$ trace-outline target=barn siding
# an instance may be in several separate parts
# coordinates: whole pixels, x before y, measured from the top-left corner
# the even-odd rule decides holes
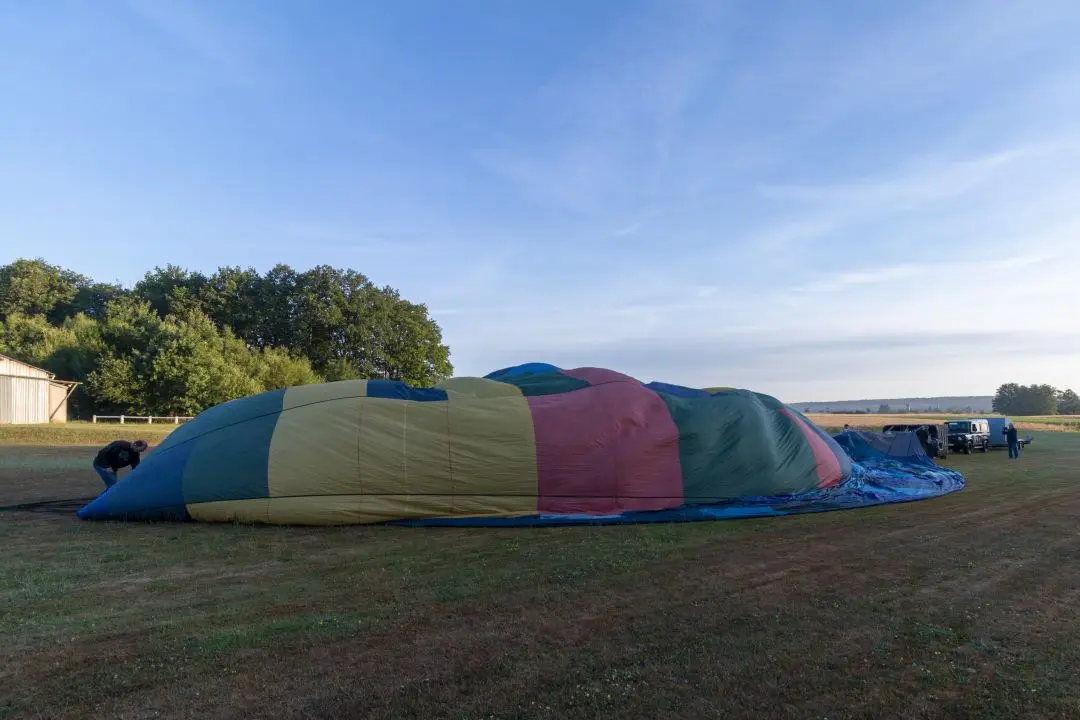
[[[0,376],[36,377],[49,379],[53,377],[52,373],[42,369],[34,367],[25,363],[0,355]]]
[[[47,378],[29,377],[16,377],[0,375],[0,424],[35,424],[48,422],[49,392],[49,382]]]
[[[52,423],[66,423],[68,420],[68,399],[69,391],[66,385],[53,382],[49,384],[48,421]]]
[[[5,356],[0,355],[0,424],[36,424],[49,422],[50,409],[56,405],[50,403],[50,389],[54,375],[47,371]]]

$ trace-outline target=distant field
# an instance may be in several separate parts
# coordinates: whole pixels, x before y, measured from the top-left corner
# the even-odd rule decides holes
[[[830,430],[840,429],[846,424],[858,429],[867,429],[880,431],[881,427],[887,424],[900,423],[942,422],[964,416],[959,415],[909,414],[885,415],[849,414],[809,414],[809,418],[823,428]],[[1034,431],[1080,431],[1080,416],[1046,416],[1024,417],[1013,416],[1012,419],[1019,430]],[[969,417],[994,417],[985,415],[978,416],[974,415]]]
[[[66,424],[48,425],[0,425],[0,445],[102,445],[117,439],[143,439],[152,444],[159,443],[178,426],[170,424],[140,424],[97,423],[75,422]]]

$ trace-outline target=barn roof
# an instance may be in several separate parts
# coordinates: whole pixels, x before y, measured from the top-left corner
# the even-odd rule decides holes
[[[43,377],[51,380],[55,378],[55,374],[47,370],[0,353],[0,375],[15,375],[16,373],[10,371],[7,365],[12,364],[24,367],[35,372],[28,377]]]

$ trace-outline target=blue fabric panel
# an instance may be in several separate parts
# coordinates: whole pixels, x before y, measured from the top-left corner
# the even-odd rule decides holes
[[[534,362],[519,365],[494,371],[485,376],[485,379],[497,380],[506,377],[540,374],[547,374],[560,372],[561,368],[550,364]]]
[[[420,519],[393,521],[385,524],[409,526],[515,526],[594,525],[663,522],[686,522],[790,515],[850,509],[930,499],[961,490],[966,485],[963,476],[958,472],[938,467],[929,468],[921,464],[885,459],[853,464],[853,476],[837,487],[783,496],[742,498],[728,502],[683,507],[662,511],[630,512],[613,515],[535,515],[511,518],[469,517]]]
[[[503,377],[500,382],[517,387],[524,396],[528,397],[568,393],[591,387],[590,383],[584,380],[571,377],[560,372],[555,373],[520,375]]]
[[[366,396],[374,398],[396,399],[426,402],[446,401],[448,397],[445,390],[437,388],[414,388],[401,381],[381,380],[368,380]]]
[[[274,415],[282,411],[285,388],[233,400],[211,407],[199,414],[192,420],[174,430],[158,448],[157,452],[188,442],[200,436],[224,427],[267,415]]]
[[[268,480],[269,451],[272,437],[281,412],[254,418],[237,424],[226,426],[207,434],[188,444],[194,446],[183,479],[183,497],[186,504],[233,500],[256,499],[269,497]]]
[[[112,487],[77,512],[78,518],[90,520],[140,520],[183,521],[190,520],[183,497],[183,477],[194,443],[189,442],[165,449],[159,448],[149,453],[136,469],[124,477]]]
[[[890,454],[872,446],[860,432],[845,432],[833,436],[830,440],[842,449],[855,462],[868,461],[901,460],[906,463],[925,467],[938,468],[937,464],[924,453],[920,454],[899,456]]]
[[[658,393],[663,393],[679,397],[693,398],[702,397],[710,397],[712,394],[705,390],[692,388],[660,382],[652,382],[643,386]]]

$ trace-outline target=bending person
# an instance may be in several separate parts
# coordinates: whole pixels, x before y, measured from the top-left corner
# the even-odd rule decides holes
[[[146,450],[148,446],[146,442],[142,440],[131,442],[124,440],[116,440],[100,450],[95,457],[93,464],[95,470],[104,483],[107,489],[112,487],[118,480],[118,471],[125,467],[131,467],[133,471],[140,462],[140,454]]]

